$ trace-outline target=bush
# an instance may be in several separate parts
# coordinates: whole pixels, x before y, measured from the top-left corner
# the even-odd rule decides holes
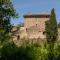
[[[15,60],[16,57],[15,54],[17,52],[17,48],[14,43],[8,43],[4,45],[3,46],[1,49],[1,56],[0,60]]]
[[[34,44],[30,43],[32,44],[26,43],[25,47],[24,44],[22,46],[18,47],[13,43],[8,43],[4,45],[3,46],[1,50],[0,48],[1,54],[0,60],[60,60],[60,46],[57,42],[55,43],[54,43],[54,49],[53,47],[52,51],[50,51],[49,46],[49,44],[45,43],[40,45],[36,43]],[[51,45],[52,47],[53,45],[53,44]]]

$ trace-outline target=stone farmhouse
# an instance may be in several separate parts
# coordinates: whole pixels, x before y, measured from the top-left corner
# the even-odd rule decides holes
[[[14,40],[18,39],[16,40],[26,37],[24,38],[34,39],[32,38],[38,39],[36,38],[45,39],[46,38],[45,29],[45,22],[49,20],[50,14],[28,14],[23,16],[24,18],[24,26],[19,28],[20,29],[16,29],[15,26],[12,31],[13,32],[12,36],[13,34]]]

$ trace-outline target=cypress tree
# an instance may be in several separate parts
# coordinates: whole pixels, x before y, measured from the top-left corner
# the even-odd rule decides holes
[[[50,17],[49,21],[46,21],[46,34],[47,42],[49,45],[49,49],[48,58],[49,60],[53,60],[54,54],[53,55],[54,44],[55,42],[58,38],[58,30],[56,18],[54,7],[51,11]]]
[[[56,16],[54,8],[51,10],[50,18],[49,21],[46,21],[46,34],[47,42],[55,42],[58,38],[58,29],[57,25]]]

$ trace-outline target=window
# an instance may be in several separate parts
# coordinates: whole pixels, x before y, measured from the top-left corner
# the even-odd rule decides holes
[[[36,26],[37,28],[37,23]]]
[[[27,32],[27,27],[26,30]]]
[[[44,31],[43,34],[44,35],[47,33]]]
[[[39,32],[41,32],[40,30]]]
[[[20,38],[19,34],[17,37],[17,40],[21,39]]]

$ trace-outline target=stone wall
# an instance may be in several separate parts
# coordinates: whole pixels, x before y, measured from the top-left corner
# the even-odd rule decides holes
[[[47,37],[43,34],[45,31],[45,21],[49,20],[49,18],[25,18],[24,21],[24,26],[26,29],[27,34],[29,38],[45,38]]]

